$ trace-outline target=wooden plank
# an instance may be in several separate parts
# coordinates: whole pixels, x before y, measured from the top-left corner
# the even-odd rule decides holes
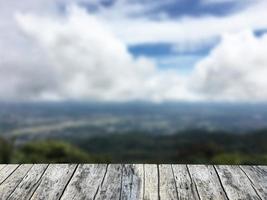
[[[30,169],[31,169],[32,165],[33,164],[22,164],[24,165],[20,165],[5,181],[0,185],[0,199],[7,199],[12,193],[19,184]]]
[[[104,200],[109,199],[107,200],[114,199],[119,199],[120,197],[121,192],[122,176],[122,165],[118,164],[113,164],[108,166],[107,172],[105,176],[104,180],[100,187],[95,199]]]
[[[176,186],[178,194],[178,199],[181,200],[199,200],[199,198],[197,193],[195,184],[192,181],[186,165],[172,165],[174,177],[175,178]]]
[[[7,165],[4,164],[0,164],[0,171]]]
[[[31,168],[23,179],[20,183],[16,188],[12,194],[10,195],[9,200],[25,199],[30,199],[30,198],[35,190],[38,186],[40,182],[42,176],[48,165],[46,164],[34,164],[32,168]]]
[[[252,186],[250,181],[245,174],[240,168],[239,166],[231,166],[222,165],[218,166],[215,166],[216,169],[218,173],[224,188],[226,192],[229,199],[244,199],[259,200],[260,198]]]
[[[105,164],[97,164],[99,165],[91,164],[81,164],[83,165],[79,165],[74,175],[66,189],[61,199],[62,200],[66,200],[73,199],[71,200],[89,199],[93,199],[97,192],[104,178],[107,169],[107,165]]]
[[[213,166],[209,165],[188,165],[188,168],[192,178],[193,182],[195,182],[200,199],[208,199],[213,200],[211,199],[218,200],[227,200],[227,197],[222,186],[215,170]]]
[[[15,171],[16,168],[20,166],[19,165],[11,164],[12,165],[8,165],[3,168],[0,172],[0,184],[2,184],[5,180],[8,176],[9,177],[10,174]]]
[[[144,167],[143,169],[144,166],[140,164],[128,164],[123,166],[122,188],[121,195],[121,199],[124,200],[130,199],[133,200],[139,200],[143,199],[143,195],[144,179],[144,171],[143,173]]]
[[[40,184],[34,193],[31,199],[34,200],[48,200],[46,199],[53,200],[58,200],[61,196],[65,188],[73,174],[75,169],[77,165],[71,164],[52,164],[54,165],[49,165],[44,175],[42,176]]]
[[[264,170],[265,171],[267,171],[267,165],[263,165],[265,166],[256,166]],[[265,176],[267,175],[266,173]]]
[[[146,164],[145,166],[144,164],[144,185],[145,183],[144,192],[144,200],[155,200],[159,199],[159,188],[158,173],[158,169],[157,165],[153,164],[153,165]]]
[[[173,172],[171,165],[159,165],[159,182],[160,194],[159,192],[160,199],[166,199],[171,200],[178,199],[178,194],[174,177]]]
[[[267,167],[261,166],[240,166],[241,168],[249,178],[251,180],[253,188],[257,191],[258,195],[263,199],[267,199]]]
[[[71,199],[75,200],[84,199],[129,199],[133,200],[164,199],[190,199],[194,200],[205,199],[267,199],[267,166],[218,166],[196,165],[153,165],[131,164],[121,165],[89,164],[79,165],[57,164],[48,166],[44,164],[40,165],[0,165],[0,199],[16,200],[19,199],[25,200],[32,199],[47,199],[56,200],[61,199],[66,200]]]

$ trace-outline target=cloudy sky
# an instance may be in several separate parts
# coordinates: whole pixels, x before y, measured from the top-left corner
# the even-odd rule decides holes
[[[208,101],[261,102],[267,100],[267,0],[261,0],[37,0],[12,0],[6,1],[0,0],[0,101],[62,101],[66,100],[91,101],[124,101],[141,100],[157,102],[168,101]]]

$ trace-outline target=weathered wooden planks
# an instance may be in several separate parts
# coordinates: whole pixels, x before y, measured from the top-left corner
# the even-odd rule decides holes
[[[71,177],[72,176],[77,165],[65,164],[56,164],[54,165],[49,165],[44,175],[42,176],[40,184],[36,190],[31,198],[31,200],[48,200],[46,199],[53,200],[58,200],[62,194]]]
[[[240,168],[239,166],[225,166],[221,165],[223,166],[216,166],[216,169],[220,177],[223,186],[229,199],[253,199],[257,200],[261,199],[255,191],[250,181],[245,174]]]
[[[70,199],[75,200],[116,199],[129,200],[147,200],[151,199],[184,200],[227,199],[231,200],[240,199],[267,199],[267,166],[223,166],[201,165],[174,165],[122,164],[82,164],[78,165],[64,164],[33,164],[26,164],[24,165],[0,165],[0,199],[7,200],[40,200],[44,199],[59,200],[57,199],[66,200]]]
[[[83,199],[85,200],[94,199],[95,196],[103,180],[107,169],[107,165],[104,164],[100,165],[86,164],[82,164],[84,165],[79,165],[79,166],[72,179],[66,189],[61,199],[64,200],[70,200],[68,199],[77,200]]]
[[[177,192],[175,180],[173,174],[172,166],[170,165],[159,165],[159,186],[160,187],[159,194],[160,198],[163,199],[174,200],[178,198],[178,192]]]
[[[158,169],[157,165],[145,165],[144,168],[144,200],[155,200],[159,199],[159,186],[158,173]]]
[[[172,165],[173,172],[174,176],[179,200],[199,200],[199,199],[195,184],[192,181],[186,165]]]
[[[0,199],[4,199],[3,200],[8,198],[16,188],[17,186],[21,181],[30,169],[32,166],[32,164],[24,164],[26,165],[21,165],[5,180],[0,186]]]
[[[122,178],[122,165],[118,164],[113,164],[115,165],[109,165],[102,184],[101,185],[96,195],[95,199],[101,200],[116,199],[120,199],[121,194]]]
[[[9,200],[24,199],[30,199],[35,190],[39,185],[41,178],[46,169],[48,165],[46,164],[40,164],[36,165],[36,163],[28,172],[24,178],[22,180],[19,185],[15,188],[14,192],[10,195]]]
[[[255,190],[262,199],[267,199],[267,167],[259,166],[240,166],[241,168],[248,177],[252,183],[252,185]]]
[[[0,172],[1,170],[2,169],[7,165],[3,164],[0,164]]]
[[[6,166],[5,166],[1,169],[0,174],[0,184],[4,182],[6,178],[8,178],[9,175],[14,171],[15,171],[15,169],[20,165],[8,165]]]
[[[221,200],[227,200],[226,194],[225,193],[220,183],[220,181],[213,167],[214,166],[200,165],[189,165],[188,168],[192,178],[193,183],[196,185],[198,194],[200,198],[200,199]]]
[[[143,199],[144,178],[144,166],[142,165],[134,165],[128,164],[123,166],[122,189],[121,187],[121,199],[124,200],[130,199],[133,200],[139,200]]]

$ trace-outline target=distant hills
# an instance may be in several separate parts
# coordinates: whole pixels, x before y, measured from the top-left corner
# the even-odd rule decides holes
[[[159,104],[144,102],[116,103],[95,103],[73,102],[51,103],[42,102],[44,103],[0,103],[0,135],[24,136],[35,137],[34,135],[45,137],[50,137],[55,134],[63,136],[74,134],[89,135],[110,134],[112,133],[138,131],[154,134],[171,134],[190,129],[200,129],[212,131],[229,131],[233,133],[242,133],[267,128],[267,104],[244,104],[208,103],[188,103],[184,102],[176,103],[163,103]]]
[[[239,104],[207,103],[169,103],[155,104],[144,102],[118,103],[96,103],[66,102],[64,103],[4,103],[0,104],[0,153],[1,162],[70,162],[74,161],[85,162],[110,162],[183,163],[249,164],[267,164],[267,104]]]

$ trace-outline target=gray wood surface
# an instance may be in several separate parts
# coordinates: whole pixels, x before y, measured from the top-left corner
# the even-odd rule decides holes
[[[188,169],[186,165],[172,165],[174,176],[176,184],[177,191],[179,200],[199,200],[199,197],[196,189],[196,185],[193,183],[190,175],[188,171]]]
[[[255,190],[262,199],[267,199],[267,167],[257,166],[240,166],[241,168],[248,177],[252,183],[252,185]]]
[[[8,199],[10,200],[23,199],[27,200],[30,199],[35,190],[38,186],[40,182],[42,176],[46,169],[48,165],[46,164],[40,164],[36,165],[36,163],[28,172],[25,177],[24,177],[20,183],[15,189]]]
[[[201,165],[189,165],[188,168],[192,178],[193,183],[196,185],[198,194],[200,198],[200,199],[221,200],[227,200],[227,198],[223,188],[220,183],[220,181],[213,166]]]
[[[0,172],[1,170],[2,169],[7,165],[3,164],[0,164]]]
[[[0,186],[0,199],[8,199],[8,198],[16,188],[17,186],[21,181],[30,169],[31,169],[32,165],[33,164],[25,164],[20,166],[19,166]]]
[[[106,165],[81,164],[78,168],[69,184],[66,189],[61,199],[64,200],[70,200],[68,199],[77,200],[83,199],[85,200],[94,199],[95,196],[97,192],[100,187],[105,175],[107,169],[107,165]]]
[[[95,200],[110,199],[135,200],[164,199],[169,200],[173,199],[182,200],[207,200],[205,199],[226,200],[267,199],[267,166],[233,166],[221,165],[217,166],[207,165],[172,165],[162,164],[158,165],[154,164],[93,164],[24,164],[22,165],[0,165],[0,200],[59,200]]]
[[[244,199],[257,200],[261,199],[258,194],[257,194],[250,181],[245,174],[241,169],[239,166],[225,166],[221,165],[223,166],[216,166],[216,170],[217,170],[223,186],[229,199]]]
[[[160,186],[159,195],[161,199],[166,199],[173,200],[178,198],[178,194],[174,177],[172,167],[171,165],[159,165],[159,182]]]
[[[159,190],[158,185],[159,187],[158,172],[158,166],[156,165],[145,165],[144,168],[144,200],[155,200],[159,199]]]
[[[66,164],[57,164],[53,165],[49,165],[45,173],[42,177],[41,179],[42,179],[39,186],[34,193],[31,199],[32,200],[58,200],[61,196],[71,177],[76,167],[76,165]]]
[[[121,187],[121,199],[124,200],[130,199],[133,200],[139,200],[143,199],[144,178],[144,166],[142,165],[134,165],[128,164],[123,166],[122,189]]]
[[[109,165],[102,184],[101,185],[99,189],[95,199],[102,200],[116,199],[120,199],[121,194],[122,180],[122,174],[123,166],[119,164],[115,164],[113,165]]]
[[[14,170],[15,172],[15,169],[20,165],[7,165],[9,166],[5,166],[2,170],[1,168],[0,175],[0,184],[4,182],[9,176]]]

